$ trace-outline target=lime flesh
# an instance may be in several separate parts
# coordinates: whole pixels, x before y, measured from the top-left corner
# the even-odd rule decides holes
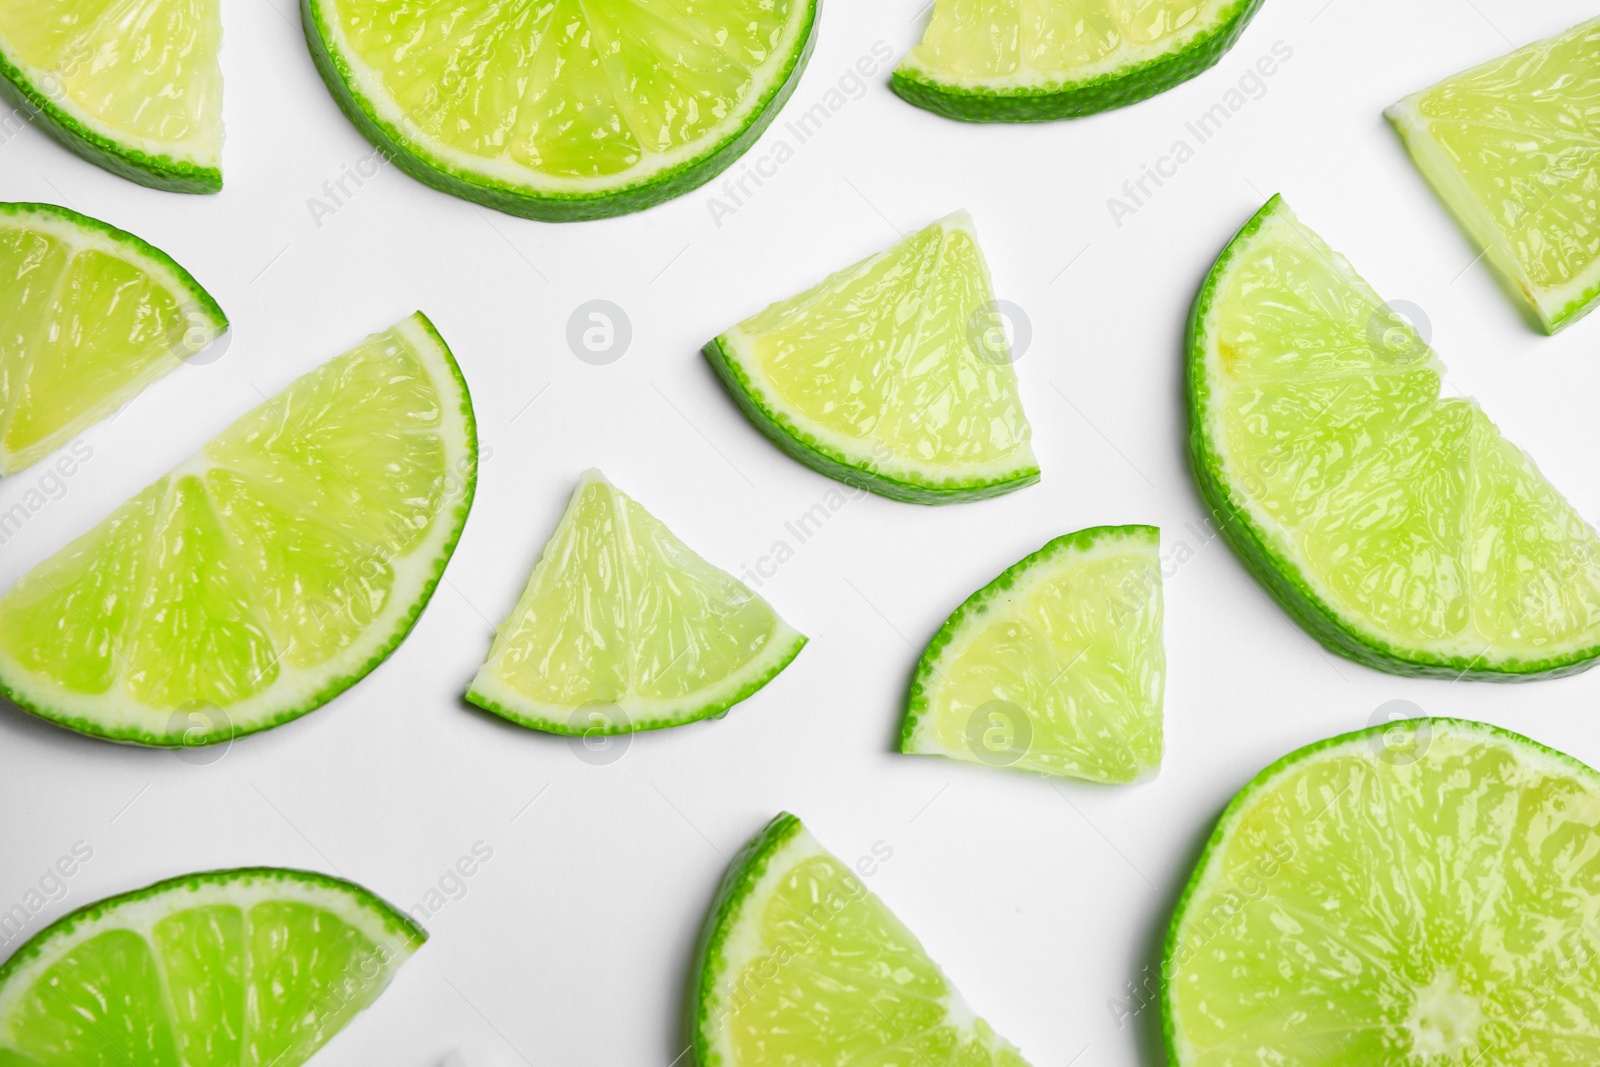
[[[0,0],[0,85],[26,111],[42,118],[45,128],[75,152],[117,174],[150,186],[185,192],[213,192],[221,187],[222,81],[217,57],[222,39],[219,0]]]
[[[1444,719],[1418,719],[1335,738],[1292,753],[1257,776],[1225,811],[1177,908],[1167,942],[1162,974],[1164,1023],[1172,1067],[1466,1067],[1477,1064],[1577,1067],[1593,1063],[1600,1038],[1600,1006],[1592,995],[1600,977],[1600,776],[1575,760],[1492,726]]]
[[[1553,332],[1585,315],[1600,298],[1600,229],[1595,223],[1596,176],[1600,166],[1600,18],[1444,80],[1395,104],[1387,112],[1419,168],[1468,234],[1482,247],[1510,290],[1528,305],[1546,332]]]
[[[44,929],[0,968],[0,1065],[24,1067],[298,1067],[378,998],[402,965],[427,938],[420,928],[363,888],[325,876],[292,870],[257,868],[189,875],[91,905]]]
[[[516,608],[499,629],[488,657],[472,684],[466,699],[492,712],[535,729],[567,734],[613,734],[672,726],[720,714],[763,687],[795,657],[806,642],[757,594],[689,549],[665,525],[593,470],[581,479],[556,530],[542,552]]]
[[[785,451],[822,473],[894,498],[927,503],[993,497],[1039,480],[1008,342],[970,218],[962,211],[912,234],[895,245],[742,322],[706,346],[705,354],[748,416]]]
[[[635,0],[599,4],[570,0],[534,5],[514,0],[430,0],[397,6],[385,0],[303,0],[305,30],[319,68],[348,116],[399,164],[427,184],[510,212],[554,220],[611,216],[649,206],[696,187],[726,167],[753,142],[792,90],[810,48],[817,12],[815,0],[690,0],[668,7]]]
[[[160,251],[132,235],[67,209],[41,204],[0,204],[0,439],[0,475],[34,463],[206,346],[228,328],[224,313],[190,275]]]
[[[1600,544],[1591,528],[1472,401],[1440,396],[1440,366],[1425,342],[1276,197],[1235,238],[1214,267],[1194,307],[1189,342],[1191,449],[1201,488],[1223,522],[1223,531],[1286,609],[1328,647],[1363,662],[1398,673],[1514,678],[1584,670],[1600,653]]]
[[[821,848],[794,816],[783,813],[745,846],[726,874],[702,934],[691,994],[692,1045],[698,1067],[735,1067],[780,1064],[796,1067],[836,1067],[840,1065],[949,1064],[964,1067],[1027,1067],[1019,1052],[974,1014],[915,938],[847,866]]]
[[[460,534],[475,483],[476,435],[464,383],[446,346],[419,313],[318,368],[233,424],[196,455],[118,508],[105,521],[29,572],[0,599],[0,689],[21,706],[65,726],[112,739],[168,746],[212,743],[272,726],[317,708],[370,671],[395,648],[420,615]]]
[[[948,116],[971,121],[1041,121],[1102,111],[1148,98],[1193,77],[1217,62],[1244,30],[1261,0],[937,0],[929,29],[892,76],[893,89],[910,102]]]
[[[1101,782],[1127,782],[1157,768],[1161,759],[1164,669],[1159,531],[1149,526],[1095,527],[1054,539],[969,597],[941,628],[921,658],[914,676],[902,738],[902,752],[927,754]]]

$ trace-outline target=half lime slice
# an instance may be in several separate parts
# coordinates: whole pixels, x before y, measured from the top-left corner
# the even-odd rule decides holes
[[[315,62],[344,112],[384,154],[426,185],[515,214],[557,221],[613,216],[652,206],[700,186],[731,164],[754,142],[795,87],[812,44],[818,13],[817,0],[696,0],[672,6],[625,0],[602,4],[563,0],[537,5],[499,0],[427,0],[397,6],[388,0],[302,0],[304,28]]]
[[[609,735],[674,726],[722,714],[766,685],[793,660],[807,640],[784,622],[764,599],[693,552],[654,516],[592,469],[581,478],[555,531],[540,556],[515,609],[498,630],[487,659],[472,683],[466,698],[482,708],[533,729],[572,735]]]
[[[1600,164],[1600,22],[1598,18],[1446,79],[1399,102],[1386,111],[1414,161],[1462,227],[1483,250],[1512,293],[1527,305],[1548,334],[1584,316],[1600,299],[1600,241],[1595,222],[1596,177]]]
[[[1520,678],[1582,671],[1600,655],[1600,542],[1591,528],[1472,401],[1440,395],[1442,369],[1427,344],[1275,196],[1234,238],[1212,269],[1193,307],[1188,346],[1191,452],[1201,489],[1243,560],[1295,619],[1331,650],[1395,673],[1457,677]]]
[[[399,968],[428,938],[422,928],[358,885],[318,874],[273,868],[249,868],[187,875],[92,904],[41,930],[0,968],[0,1063],[10,1067],[234,1067],[298,1067],[382,995]]]
[[[960,211],[740,323],[705,346],[704,353],[742,409],[763,432],[791,456],[829,477],[903,501],[937,503],[993,497],[1039,481],[1039,470],[1030,445],[1031,431],[1022,409],[1011,349],[970,216]]]
[[[1157,95],[1213,66],[1235,43],[1262,0],[997,0],[937,0],[932,20],[922,39],[891,77],[893,91],[911,103],[948,117],[969,121],[1044,121],[1105,111]]]
[[[75,730],[121,741],[176,747],[214,743],[283,723],[317,708],[363,677],[392,652],[419,618],[461,533],[476,481],[476,435],[467,389],[449,350],[424,316],[416,314],[299,379],[216,437],[198,453],[121,506],[99,525],[26,574],[0,601],[0,691],[27,710]]]
[[[221,189],[222,83],[218,55],[222,38],[219,0],[0,0],[0,90],[72,151],[114,173],[145,185],[179,192],[206,193]]]
[[[901,742],[902,752],[927,754],[1100,782],[1129,782],[1157,768],[1161,759],[1164,668],[1159,530],[1149,526],[1094,527],[1054,539],[970,596],[944,623],[920,659],[912,682]]]
[[[1020,1053],[972,1011],[908,929],[867,888],[854,871],[824,850],[793,815],[780,814],[742,849],[728,868],[701,935],[690,995],[692,1046],[698,1067],[753,1067],[757,1065],[948,1064],[969,1067],[1027,1067]]]
[[[1227,806],[1178,905],[1166,943],[1162,972],[1163,1022],[1172,1067],[1370,1067],[1374,1065],[1484,1065],[1570,1067],[1592,1063],[1600,1037],[1600,1011],[1592,992],[1600,982],[1600,892],[1593,874],[1600,838],[1600,776],[1580,762],[1514,734],[1481,723],[1416,718],[1303,747],[1263,771]]]
[[[212,297],[170,257],[133,235],[68,209],[46,204],[0,203],[0,474],[11,473],[38,460],[131,398],[148,384],[199,354],[228,328],[227,319]]]

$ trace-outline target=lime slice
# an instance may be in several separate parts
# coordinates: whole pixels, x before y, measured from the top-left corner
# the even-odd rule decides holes
[[[1576,760],[1492,726],[1446,719],[1418,719],[1338,737],[1300,749],[1266,769],[1239,793],[1224,813],[1178,905],[1166,943],[1162,974],[1164,1028],[1172,1067],[1364,1067],[1384,1065],[1575,1067],[1592,1063],[1600,1037],[1600,1011],[1592,992],[1600,982],[1600,894],[1593,875],[1600,820],[1600,776]]]
[[[766,685],[791,662],[807,641],[741,582],[700,558],[645,509],[593,470],[583,475],[557,527],[537,561],[516,608],[498,630],[487,659],[472,682],[466,698],[482,708],[533,729],[572,735],[609,735],[674,726],[722,714]]]
[[[1031,432],[1021,406],[1011,353],[971,219],[960,211],[740,323],[705,346],[704,353],[751,421],[787,453],[826,476],[897,499],[930,504],[991,497],[1037,482],[1040,474],[1029,443]]]
[[[0,0],[0,90],[72,151],[118,175],[152,187],[190,193],[216,192],[221,188],[222,84],[218,55],[222,38],[219,0]]]
[[[688,0],[672,6],[625,0],[601,4],[562,0],[536,5],[513,0],[427,0],[398,6],[389,0],[302,0],[305,32],[316,64],[346,115],[389,158],[427,185],[516,215],[558,221],[614,216],[652,206],[700,186],[731,164],[755,141],[794,89],[813,43],[818,0]]]
[[[939,0],[922,42],[913,48],[891,78],[893,91],[911,103],[952,118],[970,121],[1043,121],[1106,111],[1157,95],[1213,66],[1233,46],[1262,0]]]
[[[1454,76],[1398,102],[1386,111],[1418,167],[1470,237],[1477,242],[1512,292],[1527,304],[1549,334],[1585,315],[1600,299],[1600,235],[1594,224],[1595,175],[1600,169],[1600,114],[1594,103],[1600,92],[1600,19],[1596,19]]]
[[[10,1067],[295,1067],[304,1062],[381,995],[401,965],[425,942],[427,933],[383,901],[357,885],[315,873],[271,868],[250,868],[188,875],[88,905],[32,937],[0,970],[0,1063]]]
[[[822,849],[795,816],[781,813],[746,845],[727,870],[701,935],[690,994],[692,1045],[698,1067],[942,1064],[966,1067],[1027,1067],[1020,1053],[971,1010],[915,938],[846,865]],[[857,862],[876,863],[887,857],[881,854]]]
[[[1242,558],[1293,617],[1330,649],[1372,666],[1402,674],[1510,678],[1585,670],[1600,653],[1600,544],[1591,528],[1470,400],[1440,397],[1442,367],[1404,319],[1390,310],[1358,275],[1274,197],[1236,236],[1211,270],[1193,309],[1188,344],[1191,451],[1201,489]]]
[[[0,360],[0,474],[10,473],[37,461],[210,344],[228,328],[227,319],[212,297],[176,262],[138,237],[67,209],[45,204],[0,203]]]
[[[913,677],[900,750],[1101,782],[1128,782],[1160,766],[1164,669],[1159,531],[1148,525],[1090,528],[1052,540],[970,596],[945,622],[921,657]]]
[[[317,708],[366,675],[398,645],[426,605],[461,532],[475,484],[476,436],[467,390],[450,352],[426,318],[417,314],[309,373],[232,425],[192,457],[114,511],[106,520],[24,576],[0,601],[0,691],[29,711],[73,729],[117,740],[172,747],[208,744],[274,726]]]

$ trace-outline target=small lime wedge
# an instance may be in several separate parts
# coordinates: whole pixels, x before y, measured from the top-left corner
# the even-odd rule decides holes
[[[702,932],[690,996],[692,1046],[698,1067],[734,1067],[949,1064],[964,1067],[1027,1067],[1020,1053],[971,1010],[913,935],[846,865],[824,850],[793,815],[781,814],[744,847],[727,871]]]

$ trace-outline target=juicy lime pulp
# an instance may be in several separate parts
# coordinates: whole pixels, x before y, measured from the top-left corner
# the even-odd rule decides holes
[[[0,0],[0,88],[71,150],[114,173],[149,186],[183,192],[214,192],[221,188],[222,80],[217,58],[222,38],[219,0]]]
[[[960,211],[748,319],[710,342],[703,351],[742,409],[763,432],[790,455],[827,476],[900,500],[933,503],[993,497],[1039,480],[1010,350],[985,263],[970,217]]]
[[[1157,768],[1161,759],[1164,668],[1159,530],[1149,526],[1095,527],[1056,538],[974,593],[947,619],[921,657],[913,677],[901,742],[901,752],[929,754],[1099,782],[1127,782]]]
[[[1480,723],[1420,718],[1339,737],[1301,749],[1263,771],[1228,805],[1180,901],[1166,943],[1162,974],[1163,1023],[1172,1067],[1349,1067],[1379,1064],[1575,1067],[1594,1063],[1600,1017],[1592,992],[1600,978],[1600,882],[1600,779],[1589,767],[1519,736]]]
[[[467,699],[489,711],[537,730],[575,735],[624,733],[673,726],[718,715],[763,687],[792,661],[807,641],[749,588],[699,557],[655,517],[593,470],[582,476],[555,531],[539,557],[516,608],[499,629],[487,659],[469,689]]]
[[[1020,1054],[970,1009],[914,937],[847,866],[821,848],[795,816],[781,813],[744,847],[728,869],[701,934],[689,1005],[692,1047],[698,1067],[736,1067],[777,1064],[960,1064],[964,1067],[1027,1067]]]
[[[922,42],[912,49],[890,80],[894,91],[910,102],[949,117],[971,121],[1041,121],[1105,111],[1151,97],[1193,77],[1215,64],[1233,46],[1262,0],[939,0]]]
[[[1469,235],[1480,245],[1511,290],[1527,303],[1546,332],[1553,332],[1587,313],[1600,298],[1600,232],[1594,221],[1595,180],[1600,164],[1600,18],[1451,77],[1401,101],[1386,111],[1416,164]]]
[[[102,523],[22,577],[0,601],[0,691],[29,711],[73,729],[121,741],[167,746],[207,744],[274,726],[320,706],[364,676],[393,650],[418,619],[459,537],[475,486],[476,437],[468,393],[448,348],[420,312],[306,375],[226,429],[195,455],[117,509]]]
[[[247,868],[183,876],[90,905],[43,929],[0,968],[0,1062],[10,1067],[238,1067],[298,1067],[379,997],[398,969],[426,940],[426,932],[360,886],[318,874],[271,868]]]
[[[383,0],[302,0],[305,31],[316,63],[342,108],[363,133],[413,176],[441,190],[515,214],[557,221],[611,216],[649,207],[699,186],[724,169],[749,147],[793,91],[812,45],[818,12],[817,0],[689,0],[665,6],[634,0],[598,4],[569,0],[533,5],[514,0],[426,0],[398,6]]]
[[[48,204],[0,203],[0,436],[0,475],[34,463],[216,339],[228,328],[227,319],[212,297],[170,257],[133,235],[67,209]]]
[[[1244,561],[1291,614],[1328,648],[1369,665],[1405,674],[1509,678],[1568,673],[1587,668],[1600,653],[1600,542],[1590,527],[1471,401],[1440,396],[1440,365],[1421,338],[1275,196],[1234,238],[1212,269],[1193,306],[1188,358],[1191,452],[1201,489]]]

